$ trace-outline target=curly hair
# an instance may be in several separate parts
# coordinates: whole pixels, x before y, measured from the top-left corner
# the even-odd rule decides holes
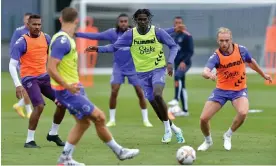
[[[150,11],[149,9],[138,9],[134,14],[132,19],[133,19],[134,22],[136,22],[138,15],[142,14],[146,14],[149,20],[150,23],[151,21],[151,20],[153,16],[153,15]]]

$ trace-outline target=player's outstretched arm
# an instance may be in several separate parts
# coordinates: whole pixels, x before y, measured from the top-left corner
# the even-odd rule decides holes
[[[108,44],[110,45],[100,46],[91,46],[87,47],[85,51],[87,52],[91,52],[106,53],[112,53],[117,51],[118,50],[114,48],[113,44]]]
[[[133,37],[132,29],[130,29],[127,31],[120,37],[118,39],[113,45],[114,49],[117,50],[121,48],[130,47],[132,45],[132,41]]]
[[[129,30],[123,34],[114,44],[110,44],[105,46],[90,46],[84,51],[91,52],[108,53],[115,52],[119,49],[129,49],[132,43],[132,30]]]
[[[253,59],[250,53],[246,47],[239,45],[240,52],[243,59],[248,65],[248,66],[259,74],[265,79],[270,81],[271,83],[272,81],[272,79],[270,75],[264,73],[259,66],[254,58]]]
[[[112,29],[109,29],[103,32],[97,33],[85,33],[79,32],[75,33],[75,35],[76,37],[88,39],[93,40],[112,40]]]
[[[272,79],[270,75],[264,73],[257,63],[255,59],[253,58],[251,58],[251,62],[249,62],[247,63],[249,67],[255,71],[260,75],[266,80],[267,80],[271,83],[272,83]]]

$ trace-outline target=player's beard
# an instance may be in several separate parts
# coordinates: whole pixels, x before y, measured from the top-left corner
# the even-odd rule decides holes
[[[123,33],[129,29],[127,28],[119,28],[122,33],[123,31]]]
[[[33,30],[33,33],[30,33],[31,37],[34,37],[35,38],[39,36],[40,34],[40,30]]]

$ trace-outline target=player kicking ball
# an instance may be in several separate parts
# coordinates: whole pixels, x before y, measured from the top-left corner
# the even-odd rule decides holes
[[[206,151],[213,143],[210,131],[210,120],[223,106],[228,100],[230,100],[237,113],[236,117],[234,119],[230,128],[225,132],[223,136],[224,142],[224,148],[227,150],[231,150],[231,138],[233,133],[242,125],[246,118],[249,109],[249,105],[247,92],[246,77],[246,65],[245,63],[259,74],[266,80],[272,81],[271,77],[263,72],[245,47],[232,42],[232,35],[231,31],[227,28],[222,27],[218,29],[217,36],[217,40],[219,47],[215,52],[209,59],[205,68],[202,75],[206,79],[217,80],[216,86],[208,100],[205,104],[203,111],[200,117],[200,124],[202,132],[205,137],[205,140],[198,148],[199,151]],[[213,68],[216,68],[218,74],[214,74],[211,72]]]
[[[119,49],[128,50],[130,49],[131,55],[132,56],[136,71],[140,80],[145,96],[148,100],[152,106],[156,113],[158,117],[164,124],[165,129],[165,133],[161,141],[165,143],[171,142],[172,132],[173,131],[177,138],[177,143],[184,143],[185,141],[181,129],[177,127],[169,120],[168,115],[167,106],[164,100],[162,95],[165,84],[166,66],[168,71],[169,76],[172,76],[173,69],[172,68],[172,64],[174,60],[177,53],[177,46],[174,41],[169,34],[162,29],[156,27],[152,25],[150,25],[151,19],[153,16],[149,9],[139,9],[133,14],[133,19],[138,26],[125,32],[113,45],[101,46],[97,47],[93,46],[87,48],[86,51],[97,51],[101,53],[106,52],[113,52]],[[167,65],[166,62],[163,50],[163,44],[167,45],[170,49],[170,57]]]
[[[130,149],[124,148],[115,141],[105,125],[105,116],[103,112],[93,104],[89,100],[86,96],[83,87],[79,84],[78,67],[78,55],[76,49],[76,44],[73,38],[76,28],[78,25],[78,12],[73,8],[66,7],[62,10],[60,19],[62,27],[60,32],[56,33],[53,37],[50,46],[49,54],[50,54],[48,65],[48,71],[51,78],[51,85],[55,92],[57,100],[63,105],[66,106],[69,111],[73,116],[77,124],[71,129],[63,151],[58,161],[58,164],[67,165],[85,165],[72,159],[72,155],[75,147],[85,132],[89,127],[92,121],[94,124],[99,138],[109,146],[116,155],[118,159],[123,160],[132,158],[139,154],[139,149]]]

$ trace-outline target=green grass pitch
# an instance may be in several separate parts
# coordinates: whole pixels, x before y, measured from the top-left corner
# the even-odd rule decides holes
[[[235,111],[229,102],[225,106],[211,121],[212,134],[214,145],[206,152],[197,152],[197,159],[194,164],[214,165],[217,164],[246,164],[255,165],[276,164],[276,86],[265,86],[263,79],[256,75],[249,75],[248,78],[250,109],[261,109],[265,112],[250,114],[244,124],[232,137],[232,151],[224,151],[223,144],[222,135],[229,127],[235,114]],[[132,86],[126,84],[121,87],[118,99],[117,113],[116,117],[117,121],[117,127],[110,128],[116,141],[126,147],[140,149],[140,153],[138,157],[132,160],[120,162],[108,147],[97,138],[93,124],[85,134],[75,150],[74,157],[77,161],[83,162],[90,165],[94,164],[147,165],[151,164],[166,165],[172,165],[177,164],[175,157],[177,149],[182,145],[177,143],[174,136],[170,144],[161,144],[161,138],[164,133],[164,129],[163,124],[159,122],[152,108],[148,103],[149,117],[154,126],[153,128],[147,128],[143,127],[141,114],[136,95]],[[22,148],[26,139],[28,120],[20,118],[11,107],[17,101],[15,95],[15,89],[11,79],[8,73],[2,73],[2,89],[1,93],[2,97],[2,149],[2,164],[7,165],[55,165],[62,149],[53,144],[46,141],[46,136],[51,126],[54,109],[54,104],[47,100],[47,104],[38,126],[35,137],[37,144],[41,146],[41,149],[28,149]],[[205,101],[208,97],[215,86],[215,83],[208,80],[204,80],[200,75],[187,75],[187,85],[189,100],[189,105],[190,117],[179,117],[173,122],[183,130],[186,141],[185,145],[190,145],[196,149],[203,141],[203,137],[199,127],[199,118]],[[94,76],[95,86],[92,88],[85,88],[90,99],[108,115],[108,103],[110,91],[109,76]],[[67,113],[60,128],[59,133],[62,139],[65,140],[69,131],[74,124],[73,118]],[[173,82],[172,78],[167,78],[167,84],[164,93],[164,97],[166,102],[172,99],[174,91]]]

